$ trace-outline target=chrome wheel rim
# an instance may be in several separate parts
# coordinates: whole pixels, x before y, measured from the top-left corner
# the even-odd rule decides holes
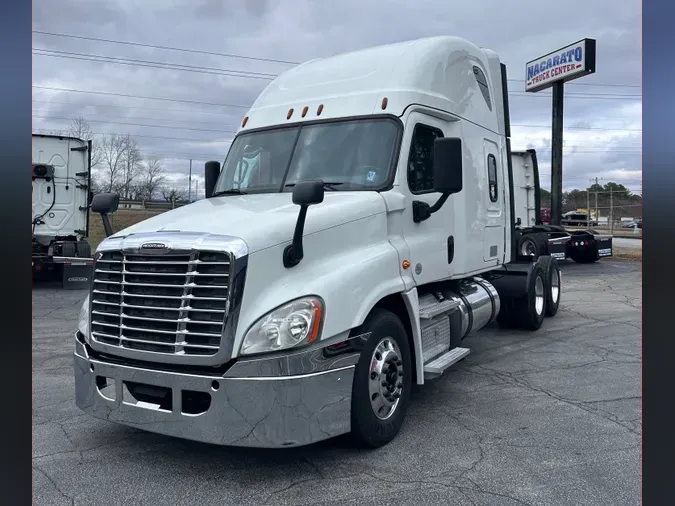
[[[536,252],[535,249],[535,245],[531,240],[530,242],[529,240],[524,242],[521,246],[521,256],[535,256]]]
[[[561,281],[560,276],[560,272],[555,269],[551,281],[551,297],[554,304],[558,302],[560,291],[560,287]]]
[[[541,276],[537,276],[535,283],[535,309],[538,315],[542,314],[544,306],[544,284],[543,280]]]
[[[371,358],[369,373],[369,392],[371,407],[376,417],[381,420],[385,420],[391,417],[398,406],[403,390],[403,364],[399,347],[391,337],[384,337],[376,346]]]

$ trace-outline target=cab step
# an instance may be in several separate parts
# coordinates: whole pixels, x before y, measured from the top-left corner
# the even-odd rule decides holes
[[[467,356],[470,352],[469,348],[457,347],[432,360],[432,361],[424,365],[424,375],[425,379],[430,379],[441,375],[446,370],[453,365]]]

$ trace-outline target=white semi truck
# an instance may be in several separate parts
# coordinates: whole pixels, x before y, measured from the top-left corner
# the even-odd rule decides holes
[[[87,239],[89,232],[89,206],[91,191],[91,142],[67,136],[32,134],[32,261],[34,273],[38,274],[54,268],[54,258],[91,258],[91,250]]]
[[[216,161],[205,164],[206,199],[152,218],[110,236],[97,247],[91,293],[82,306],[75,341],[76,404],[95,417],[162,434],[222,445],[281,447],[304,445],[350,432],[364,446],[379,447],[394,439],[404,421],[412,387],[438,376],[470,353],[468,337],[495,320],[505,327],[536,330],[558,310],[561,294],[560,269],[547,249],[565,251],[570,238],[560,241],[555,232],[526,221],[539,213],[527,199],[539,194],[538,175],[515,187],[527,174],[514,175],[514,170],[536,172],[535,152],[511,154],[506,68],[495,53],[456,37],[435,37],[363,50],[301,64],[278,77],[263,91],[245,117],[222,166]],[[117,208],[118,195],[102,194],[95,197],[91,209],[104,217]]]

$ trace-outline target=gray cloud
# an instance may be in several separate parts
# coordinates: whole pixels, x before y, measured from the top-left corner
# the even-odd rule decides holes
[[[90,0],[86,9],[73,0],[34,0],[34,30],[72,34],[298,62],[373,45],[445,33],[461,36],[498,52],[509,69],[514,148],[539,148],[544,187],[550,160],[550,93],[523,94],[525,62],[583,37],[597,37],[597,74],[568,84],[565,108],[565,126],[576,127],[566,131],[564,187],[585,186],[589,177],[613,177],[633,188],[640,187],[640,132],[625,131],[641,129],[641,102],[634,97],[642,92],[638,87],[598,86],[602,84],[641,84],[640,19],[641,5],[637,0],[623,2],[620,9],[612,0],[570,0],[563,5],[540,1],[518,0],[507,8],[502,0],[486,0],[464,3],[429,0],[408,1],[344,0],[334,3],[320,0],[296,0],[287,3],[274,0],[146,0],[142,3],[119,0]],[[80,93],[63,93],[34,89],[34,129],[66,129],[70,119],[80,114],[90,121],[94,133],[120,132],[134,135],[146,156],[163,155],[166,170],[185,175],[191,157],[198,172],[206,159],[224,159],[230,140],[246,110],[251,103],[269,80],[241,78],[213,73],[171,70],[41,56],[33,56],[34,85],[203,102],[199,104]],[[288,64],[147,48],[40,35],[34,35],[34,47],[73,53],[84,53],[218,69],[277,74],[289,68]]]

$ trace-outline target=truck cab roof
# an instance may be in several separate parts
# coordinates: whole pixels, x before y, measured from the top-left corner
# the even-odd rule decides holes
[[[446,119],[448,113],[478,124],[504,135],[504,109],[501,90],[500,58],[491,50],[483,49],[464,39],[451,36],[438,36],[379,46],[307,62],[289,70],[270,83],[254,103],[241,130],[256,129],[298,122],[381,114],[402,115],[411,104],[425,105],[439,111]]]

